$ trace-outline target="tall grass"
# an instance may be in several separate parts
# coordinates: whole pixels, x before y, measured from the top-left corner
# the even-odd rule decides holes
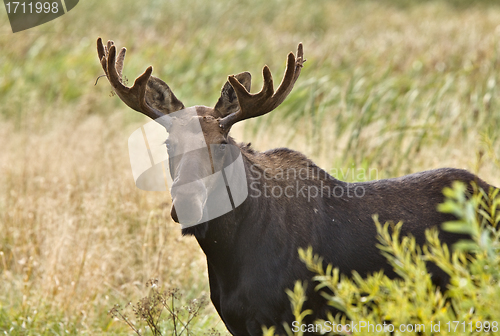
[[[282,106],[269,115],[234,126],[233,137],[251,142],[259,151],[284,145],[304,152],[326,169],[376,168],[379,179],[442,166],[467,168],[499,187],[500,177],[494,163],[500,159],[500,74],[500,6],[485,0],[468,6],[462,1],[292,1],[234,0],[225,2],[200,0],[140,1],[125,0],[118,2],[86,0],[58,20],[14,35],[6,24],[0,25],[0,248],[0,330],[10,334],[126,334],[127,329],[106,314],[113,305],[145,296],[147,279],[156,278],[168,288],[179,287],[189,300],[209,292],[204,256],[193,238],[181,237],[178,226],[169,219],[170,201],[166,194],[140,191],[134,187],[127,156],[127,137],[147,119],[128,109],[117,97],[109,97],[111,89],[103,78],[93,87],[96,77],[101,74],[94,45],[98,35],[128,48],[125,73],[130,82],[151,63],[155,74],[166,81],[187,106],[197,104],[214,105],[227,75],[248,70],[254,75],[253,92],[261,86],[261,67],[268,63],[277,83],[281,79],[286,53],[294,49],[299,41],[303,41],[307,62],[294,90]],[[210,305],[201,324],[224,331],[224,326]],[[6,13],[0,9],[0,22],[7,22]]]

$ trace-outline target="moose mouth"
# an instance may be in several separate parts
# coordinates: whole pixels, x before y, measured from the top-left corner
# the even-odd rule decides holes
[[[231,200],[222,172],[220,171],[207,177],[185,184],[174,184],[171,189],[172,201],[171,217],[176,222],[182,225],[182,229],[192,226],[203,223],[223,215],[232,211],[234,207],[240,205],[246,198],[248,194],[247,189],[238,188],[242,181],[246,181],[235,173],[233,179],[237,182],[231,183],[235,185],[233,198]]]

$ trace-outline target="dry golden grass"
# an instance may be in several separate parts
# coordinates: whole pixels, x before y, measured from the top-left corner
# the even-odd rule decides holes
[[[99,320],[103,329],[110,321],[105,312],[116,303],[125,303],[146,293],[145,282],[151,278],[157,278],[165,286],[182,288],[185,295],[192,298],[207,292],[206,269],[204,258],[195,240],[190,237],[181,238],[178,226],[169,217],[170,201],[164,193],[139,191],[131,178],[125,138],[135,129],[133,125],[124,125],[119,114],[107,118],[92,116],[63,120],[45,125],[27,124],[23,132],[15,131],[9,122],[1,124],[1,140],[5,147],[0,155],[2,192],[0,196],[2,215],[0,222],[1,271],[0,291],[4,294],[0,308],[23,310],[26,316],[57,321],[51,314],[57,316],[63,312],[68,324],[92,331]]]

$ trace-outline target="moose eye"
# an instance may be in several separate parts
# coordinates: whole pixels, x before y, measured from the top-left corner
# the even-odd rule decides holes
[[[173,149],[173,145],[171,141],[170,140],[166,140],[165,143],[168,153],[169,152]]]
[[[170,132],[173,125],[173,123],[174,117],[173,117],[166,115],[162,117],[158,119],[157,118],[158,123],[159,123],[164,126],[167,132]]]

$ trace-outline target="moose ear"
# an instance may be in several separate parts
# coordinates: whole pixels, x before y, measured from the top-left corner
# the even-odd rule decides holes
[[[237,97],[235,92],[232,86],[228,80],[222,88],[220,97],[214,109],[219,115],[220,117],[224,117],[230,114],[235,112],[239,109],[239,105]],[[248,72],[243,72],[234,76],[245,88],[249,93],[251,85],[251,74]]]

